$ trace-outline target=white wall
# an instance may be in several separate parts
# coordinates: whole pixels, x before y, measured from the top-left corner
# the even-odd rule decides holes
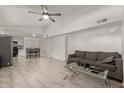
[[[41,38],[39,39],[40,49],[40,55],[42,56],[49,57],[50,55],[50,50],[49,39],[45,38]]]
[[[84,13],[80,12],[84,10],[82,9],[81,11],[81,9],[78,11],[75,12],[79,15],[72,16],[74,15],[74,14],[64,19],[59,21],[59,20],[55,23],[50,25],[47,30],[46,33],[46,35],[50,36],[49,37],[53,36],[67,33],[72,32],[73,32],[83,29],[81,30],[86,29],[88,29],[86,28],[97,26],[108,23],[111,23],[115,21],[121,20],[122,8],[121,6],[106,6],[100,9],[98,9],[92,12],[88,13],[84,15]],[[97,20],[102,19],[104,18],[107,18],[108,20],[107,22],[99,24],[97,24]],[[56,28],[57,26],[57,30]]]
[[[50,52],[51,50],[51,57],[62,60],[65,60],[65,36],[57,36],[59,37],[54,37],[50,39],[50,44],[51,48]]]
[[[66,50],[67,48],[66,53],[66,60],[68,56],[68,54],[73,54],[77,47],[77,35],[75,33],[71,33],[73,34],[66,35]]]
[[[37,38],[24,37],[24,47],[27,48],[39,48],[40,47],[39,43],[39,39]]]
[[[74,46],[73,43],[74,42],[76,42],[75,47],[76,48],[72,50],[76,50],[77,48],[77,50],[92,51],[101,51],[114,52],[114,51],[122,53],[121,52],[121,24],[117,24],[115,25],[111,25],[107,26],[107,25],[103,27],[97,28],[93,28],[93,30],[90,29],[90,30],[81,31],[74,34],[76,35],[71,35],[73,36],[73,40],[72,40],[69,42],[73,44],[69,44],[72,45],[73,45],[73,46],[68,46],[70,47],[74,47]]]

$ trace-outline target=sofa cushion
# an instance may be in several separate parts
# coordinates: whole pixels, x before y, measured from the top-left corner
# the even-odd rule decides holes
[[[86,65],[84,64],[94,65],[96,61],[92,60],[84,59],[86,60],[81,60],[80,63],[80,65]]]
[[[77,63],[79,66],[79,64],[82,59],[83,58],[69,58],[67,62],[67,64],[73,63]]]
[[[116,56],[114,57],[117,58],[120,56],[118,52],[99,52],[98,55],[98,60],[101,61],[108,57],[112,56]]]
[[[69,61],[74,62],[79,62],[83,59],[81,58],[70,58]]]
[[[106,64],[110,64],[114,65],[115,64],[114,59],[115,56],[112,56],[108,57],[101,61],[101,63]]]
[[[81,51],[77,50],[75,52],[75,56],[81,58],[83,58],[84,60],[85,56],[85,51]]]
[[[107,64],[103,64],[99,62],[97,62],[93,65],[95,65],[95,67],[101,67],[109,70],[110,71],[116,71],[116,66],[115,65]]]
[[[98,59],[98,52],[88,52],[87,50],[86,54],[85,59],[87,59],[95,61]]]

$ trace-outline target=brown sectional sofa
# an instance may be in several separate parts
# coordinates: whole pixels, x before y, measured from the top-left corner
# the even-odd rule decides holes
[[[76,50],[74,54],[70,54],[68,57],[67,64],[69,64],[73,62],[77,63],[78,65],[82,65],[86,64],[93,65],[97,67],[102,67],[108,69],[109,71],[108,77],[119,80],[121,80],[122,82],[123,78],[123,67],[122,62],[123,64],[121,56],[118,52],[96,52],[86,51],[82,51]],[[113,64],[103,64],[102,61],[103,60],[111,56],[114,56]]]

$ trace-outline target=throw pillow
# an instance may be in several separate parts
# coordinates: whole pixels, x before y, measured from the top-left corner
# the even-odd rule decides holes
[[[108,57],[101,61],[102,63],[107,64],[114,64],[114,57],[116,56],[112,56]]]

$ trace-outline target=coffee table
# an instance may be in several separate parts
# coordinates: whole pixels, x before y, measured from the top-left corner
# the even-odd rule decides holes
[[[76,63],[72,63],[65,66],[65,67],[69,69],[71,71],[68,73],[66,73],[66,77],[65,75],[64,80],[70,77],[71,77],[72,80],[73,76],[75,76],[77,74],[84,73],[82,74],[87,74],[94,77],[99,78],[104,80],[106,85],[108,86],[106,87],[111,87],[110,83],[110,79],[108,78],[107,77],[108,73],[108,69],[106,69],[103,71],[99,71],[99,73],[94,73],[93,74],[92,69],[82,66],[78,66]]]

